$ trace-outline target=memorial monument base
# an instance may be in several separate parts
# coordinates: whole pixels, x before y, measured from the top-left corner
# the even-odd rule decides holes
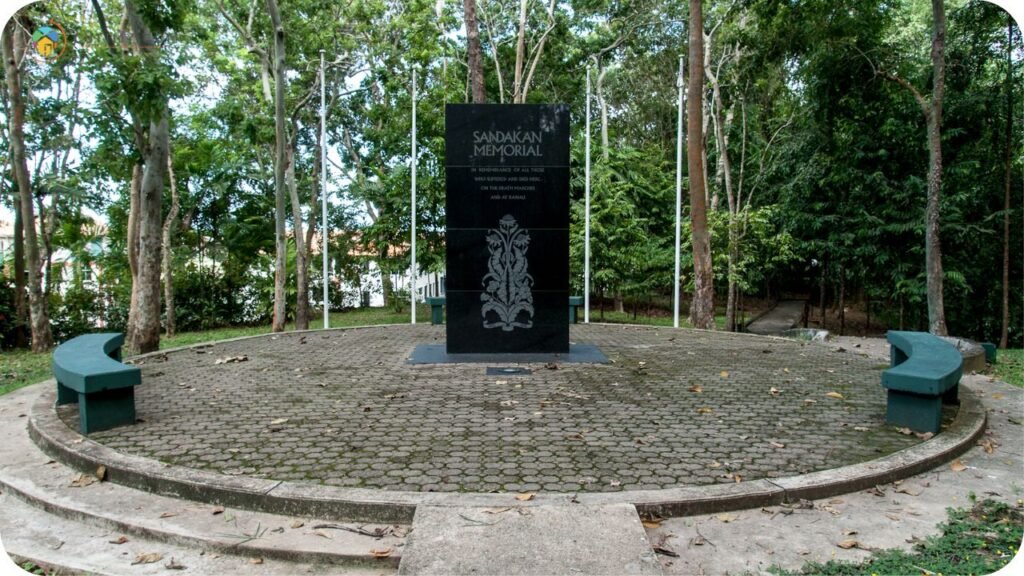
[[[415,347],[411,355],[407,360],[406,364],[446,364],[469,363],[508,364],[534,363],[608,364],[609,360],[605,355],[596,345],[588,344],[570,344],[568,353],[447,353],[445,344],[420,344]]]

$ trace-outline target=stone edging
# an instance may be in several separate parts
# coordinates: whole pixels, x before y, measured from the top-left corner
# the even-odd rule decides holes
[[[156,460],[121,453],[78,434],[57,417],[54,407],[56,388],[53,379],[40,385],[48,388],[33,403],[28,428],[32,440],[49,456],[73,468],[89,472],[105,465],[108,480],[137,489],[186,499],[277,514],[384,523],[411,523],[418,505],[481,507],[632,503],[642,515],[665,517],[694,515],[772,505],[803,499],[817,499],[864,489],[915,475],[949,460],[969,450],[985,429],[986,415],[973,390],[961,382],[961,405],[953,424],[930,440],[875,460],[809,474],[731,484],[608,493],[540,493],[528,502],[520,502],[510,493],[429,493],[348,488],[225,475],[162,463]]]

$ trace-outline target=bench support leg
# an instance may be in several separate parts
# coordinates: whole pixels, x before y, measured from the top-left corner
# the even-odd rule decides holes
[[[121,388],[92,393],[88,395],[82,394],[78,395],[80,422],[80,430],[82,434],[86,434],[119,426],[135,423],[134,386]]]
[[[79,401],[77,392],[69,388],[58,382],[57,385],[57,394],[56,405],[58,406],[75,403]]]
[[[886,422],[892,425],[909,428],[917,432],[931,432],[936,434],[940,431],[942,412],[942,396],[926,396],[889,389],[887,397],[887,407]]]
[[[953,386],[942,395],[942,405],[959,405],[958,392],[959,384]]]

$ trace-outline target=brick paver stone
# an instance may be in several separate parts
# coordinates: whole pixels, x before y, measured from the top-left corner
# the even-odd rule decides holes
[[[144,383],[136,391],[138,424],[92,434],[91,438],[119,451],[213,472],[352,487],[415,491],[616,491],[720,483],[794,475],[873,459],[921,441],[884,424],[885,402],[878,361],[839,347],[738,334],[629,326],[573,325],[571,341],[598,345],[613,362],[605,365],[529,364],[530,376],[486,376],[487,364],[407,365],[405,361],[416,344],[443,342],[444,326],[416,325],[272,335],[195,347],[140,359]],[[73,406],[58,409],[65,422],[76,428],[77,413]]]

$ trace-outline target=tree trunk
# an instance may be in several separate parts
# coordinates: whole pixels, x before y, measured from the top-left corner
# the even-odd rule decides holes
[[[308,282],[309,260],[305,234],[303,230],[303,222],[294,171],[294,150],[289,146],[287,153],[285,178],[292,208],[293,226],[293,233],[296,249],[296,297],[295,330],[309,330],[309,291]]]
[[[1012,41],[1013,19],[1008,13],[1007,18],[1007,34],[1006,57],[1007,70],[1006,85],[1007,94],[1006,111],[1005,153],[1004,204],[1003,264],[1002,277],[1002,317],[999,347],[1005,349],[1009,346],[1008,335],[1009,321],[1010,317],[1009,302],[1010,234],[1011,181],[1012,167],[1013,144],[1012,57]]]
[[[273,332],[280,332],[284,330],[286,319],[286,308],[285,291],[287,256],[285,221],[285,196],[286,192],[285,173],[287,161],[286,156],[286,119],[285,104],[286,86],[285,63],[285,33],[281,20],[276,0],[265,0],[271,20],[274,40],[275,124],[275,242],[276,246],[275,267],[274,300],[272,328]]]
[[[928,186],[928,195],[926,211],[926,271],[929,332],[941,336],[947,335],[943,298],[943,272],[941,254],[940,227],[940,203],[942,180],[942,164],[941,131],[945,76],[944,67],[944,49],[946,29],[944,10],[944,0],[932,0],[933,18],[933,38],[931,56],[933,68],[933,86],[930,112],[927,116],[929,161]]]
[[[467,33],[467,51],[471,98],[473,104],[486,103],[484,76],[478,25],[476,15],[476,0],[463,0],[464,8],[464,21]]]
[[[704,79],[702,5],[702,0],[690,0],[689,60],[688,111],[688,172],[690,176],[691,234],[693,253],[695,289],[690,309],[690,321],[693,328],[710,329],[714,327],[713,287],[710,240],[707,223],[705,189],[703,174],[703,152],[704,148],[702,131],[703,121],[702,97]]]
[[[15,212],[14,221],[14,263],[15,285],[15,310],[16,320],[14,330],[14,340],[16,348],[26,348],[29,344],[26,329],[28,325],[27,280],[25,265],[24,229],[21,217],[20,199],[17,194],[12,194],[13,207]]]
[[[706,70],[712,89],[712,99],[710,105],[710,111],[718,154],[718,171],[722,177],[726,194],[729,214],[728,221],[727,277],[726,331],[736,331],[736,314],[737,271],[739,243],[737,215],[739,208],[738,201],[733,188],[727,133],[730,121],[722,122],[722,98],[717,74]],[[712,211],[716,207],[718,195],[716,193],[712,202]]]
[[[525,40],[527,8],[528,0],[520,0],[520,7],[518,25],[518,31],[516,51],[516,57],[514,73],[513,96],[513,103],[523,103],[522,90],[523,70],[525,55]]]
[[[31,349],[35,352],[44,352],[52,347],[53,341],[49,319],[43,299],[42,282],[31,182],[25,155],[24,126],[25,116],[25,104],[22,96],[21,71],[18,66],[26,46],[24,34],[15,26],[15,18],[10,18],[3,34],[2,47],[9,104],[9,136],[13,170],[16,176],[24,238],[28,291],[29,318],[31,325]]]
[[[176,335],[176,316],[174,296],[172,259],[172,232],[180,210],[180,199],[178,193],[176,180],[173,168],[173,160],[170,152],[168,150],[167,165],[172,201],[170,209],[163,225],[162,236],[162,272],[164,287],[165,315],[165,330],[168,337]]]
[[[607,162],[609,158],[609,143],[608,120],[608,108],[607,101],[603,94],[603,82],[608,70],[602,66],[597,78],[595,88],[595,94],[597,98],[600,111],[601,131],[601,149],[602,159]]]
[[[169,114],[166,97],[162,95],[162,100],[148,103],[157,109],[146,114],[148,127],[142,154],[144,165],[138,199],[138,211],[136,219],[138,228],[138,276],[137,309],[126,339],[130,350],[141,354],[159,349],[160,327],[160,287],[162,240],[162,203],[169,145]],[[125,17],[131,30],[136,51],[148,59],[155,58],[156,42],[148,26],[142,19],[132,2],[125,1]]]
[[[138,217],[143,167],[140,163],[135,163],[133,168],[129,191],[129,207],[126,236],[129,270],[132,283],[128,320],[127,321],[126,332],[130,332],[135,323],[135,319],[138,308],[138,292],[141,286],[138,279],[139,264],[138,259]]]

